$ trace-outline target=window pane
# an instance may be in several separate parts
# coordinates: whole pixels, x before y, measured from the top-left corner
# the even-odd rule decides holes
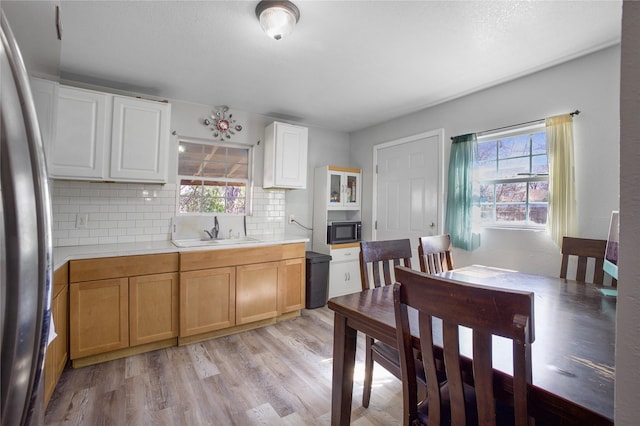
[[[548,182],[529,182],[529,202],[543,202],[548,203]]]
[[[481,180],[493,179],[497,177],[496,162],[495,160],[489,160],[485,161],[478,161],[478,178]]]
[[[185,142],[180,142],[179,149],[179,153],[181,158],[186,158],[195,159],[199,160],[202,156],[204,146],[201,144],[197,144]]]
[[[538,132],[540,133],[535,133],[531,135],[532,141],[532,155],[542,154],[546,154],[546,136],[545,132]]]
[[[498,203],[505,202],[525,202],[527,195],[527,182],[522,182],[520,183],[512,183],[496,184],[496,200]]]
[[[248,179],[248,165],[244,164],[230,164],[228,174],[227,172],[227,177],[231,179]]]
[[[498,178],[502,178],[515,177],[519,173],[530,173],[529,157],[521,157],[519,158],[515,158],[504,160],[498,160],[498,167],[499,169],[498,174]]]
[[[547,217],[548,203],[531,203],[529,206],[529,221],[535,224],[544,225],[547,221]]]
[[[494,198],[494,191],[495,185],[493,184],[481,184],[480,187],[480,202],[483,203],[493,203],[495,199]]]
[[[489,221],[493,222],[495,219],[495,211],[494,207],[495,207],[493,203],[489,204],[481,204],[480,208],[481,212],[481,220],[485,221]]]
[[[534,173],[543,174],[548,173],[548,162],[546,154],[545,155],[541,155],[535,156],[532,157],[532,173]]]
[[[248,149],[242,148],[228,148],[227,154],[228,156],[228,161],[232,163],[248,164]]]
[[[218,212],[225,212],[225,201],[224,196],[225,186],[225,182],[209,181],[204,181],[203,193],[202,212],[207,212],[211,213]]]
[[[201,183],[196,181],[181,180],[180,187],[179,208],[179,212],[184,213],[200,212],[201,188]]]
[[[528,134],[505,139],[498,141],[498,154],[500,159],[511,158],[515,157],[528,156],[530,152],[530,139]]]
[[[526,218],[526,205],[523,203],[516,204],[507,203],[503,204],[496,204],[496,220],[501,221],[513,223],[516,222],[520,222],[524,223]]]
[[[204,154],[203,161],[213,161],[224,162],[226,159],[226,148],[221,146],[213,145],[204,145]]]
[[[236,184],[229,184],[226,189],[227,207],[227,213],[244,213],[245,209],[246,199],[246,185],[243,183],[238,183]]]
[[[497,160],[496,141],[492,141],[488,142],[484,142],[478,143],[478,160],[480,161],[493,160]]]
[[[227,187],[227,213],[244,213],[245,209],[246,191],[246,186],[243,184],[236,184]]]
[[[179,155],[178,174],[181,175],[195,176],[199,175],[199,171],[201,163],[200,159],[195,159],[188,157],[184,157]]]
[[[203,170],[201,175],[204,177],[222,178],[226,176],[226,164],[219,162],[205,162],[203,165]]]

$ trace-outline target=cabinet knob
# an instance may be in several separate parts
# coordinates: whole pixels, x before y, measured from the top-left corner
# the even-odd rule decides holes
[[[430,226],[431,228],[435,227],[435,223],[433,222],[431,222]]]

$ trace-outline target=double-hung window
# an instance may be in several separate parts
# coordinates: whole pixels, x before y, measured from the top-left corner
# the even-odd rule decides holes
[[[549,193],[549,171],[547,158],[545,126],[542,124],[537,126],[522,128],[499,134],[489,134],[478,137],[478,155],[477,176],[480,186],[480,226],[511,226],[525,228],[543,228],[547,221]]]
[[[252,150],[250,146],[228,144],[216,142],[180,140],[178,156],[178,179],[179,183],[178,202],[178,213],[184,214],[193,213],[216,213],[247,214],[249,204]]]

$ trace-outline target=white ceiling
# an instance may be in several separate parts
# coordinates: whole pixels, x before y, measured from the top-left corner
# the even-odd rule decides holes
[[[545,68],[620,42],[622,1],[321,1],[295,0],[302,16],[292,35],[279,41],[268,38],[262,31],[255,15],[256,1],[61,1],[61,8],[64,27],[61,56],[61,78],[213,106],[228,104],[231,108],[343,131],[357,130]]]

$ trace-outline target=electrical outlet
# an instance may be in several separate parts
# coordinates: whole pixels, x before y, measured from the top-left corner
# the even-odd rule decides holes
[[[88,224],[88,213],[78,213],[76,217],[76,228],[87,228]]]
[[[294,216],[295,215],[291,214],[289,216],[289,224],[295,223],[294,222]]]

